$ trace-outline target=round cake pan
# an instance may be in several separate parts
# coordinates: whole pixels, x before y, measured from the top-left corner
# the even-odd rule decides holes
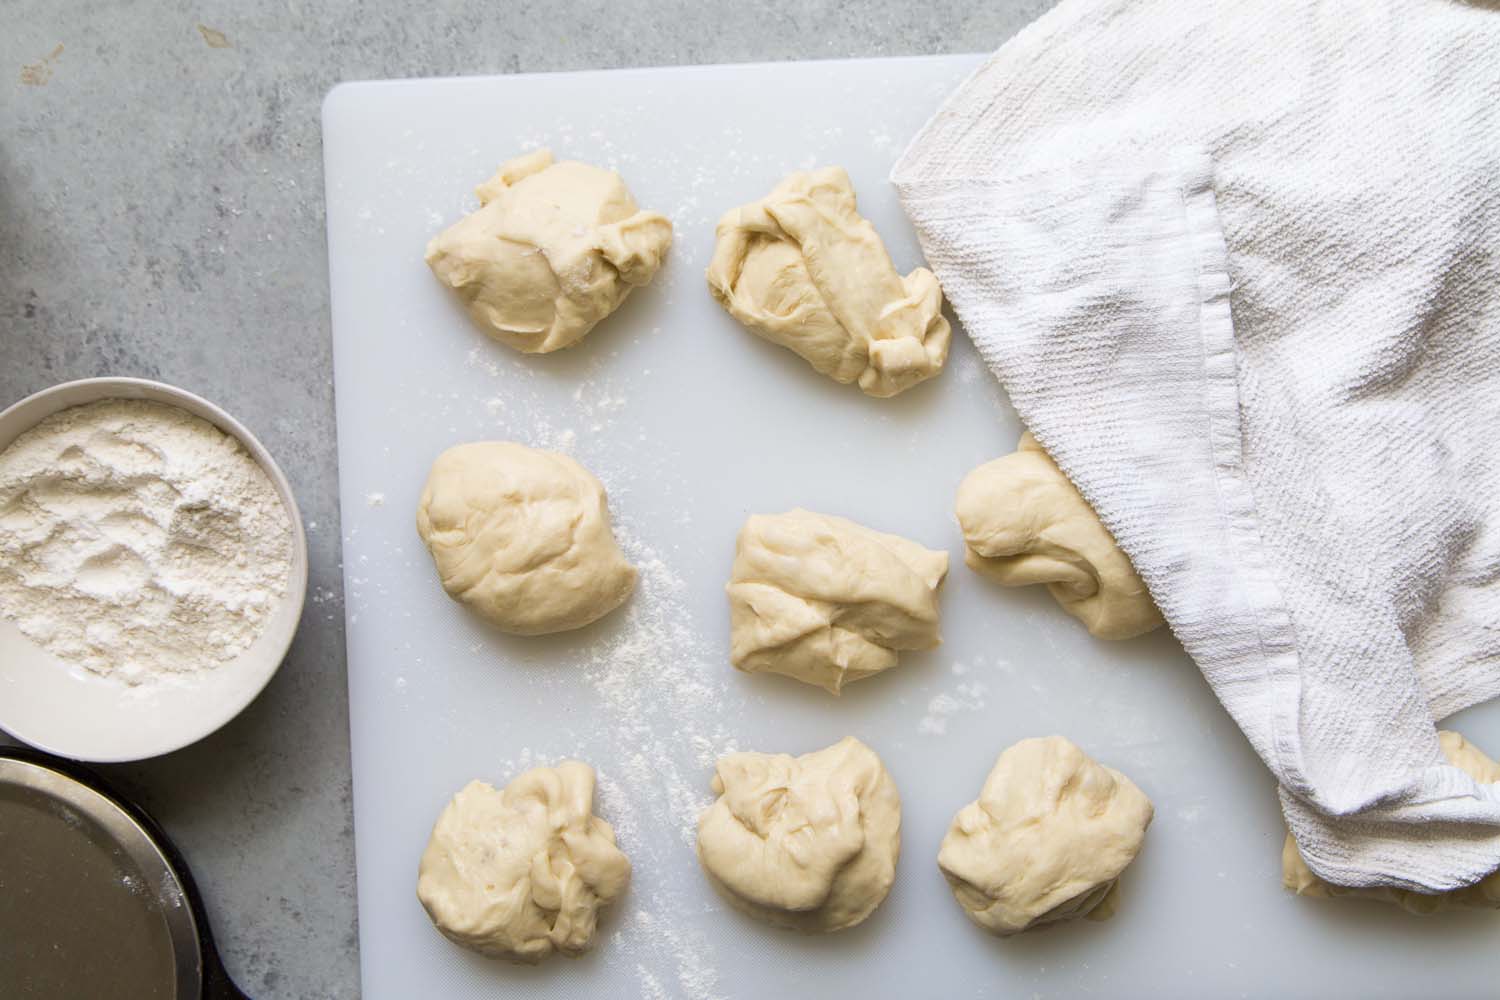
[[[0,617],[0,728],[26,743],[61,756],[87,761],[114,762],[143,759],[174,751],[212,733],[244,709],[271,680],[291,645],[304,605],[307,577],[307,541],[290,483],[262,444],[227,412],[203,398],[167,384],[135,378],[95,378],[61,384],[29,396],[0,413],[0,452],[27,430],[57,411],[105,399],[144,399],[175,406],[204,419],[236,438],[267,473],[288,513],[291,529],[291,563],[284,595],[257,641],[236,659],[178,678],[169,678],[132,687],[63,662],[27,638],[15,624]]]
[[[0,747],[0,883],[6,894],[0,910],[0,995],[11,997],[107,997],[132,1000],[245,1000],[222,967],[191,872],[169,839],[147,814],[114,792],[96,776],[72,764],[27,748]]]

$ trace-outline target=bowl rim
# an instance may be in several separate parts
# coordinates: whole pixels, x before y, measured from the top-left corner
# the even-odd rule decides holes
[[[0,699],[0,730],[35,748],[69,759],[99,763],[117,763],[148,759],[174,752],[209,736],[235,718],[257,698],[281,668],[300,629],[305,606],[309,572],[306,530],[290,480],[260,440],[228,411],[200,395],[171,384],[152,379],[124,376],[102,376],[65,381],[32,393],[0,410],[0,436],[10,437],[0,445],[1,454],[14,440],[57,412],[108,399],[141,399],[173,405],[205,420],[236,439],[267,474],[291,521],[291,549],[286,593],[281,598],[283,607],[291,605],[291,626],[284,640],[265,652],[272,663],[255,682],[246,686],[233,700],[224,702],[219,711],[206,712],[198,717],[200,725],[183,727],[145,752],[102,753],[98,751],[79,752],[24,724],[16,728],[14,719],[7,718],[6,699]],[[53,397],[86,396],[49,409],[7,435],[7,424],[15,422],[17,413]]]

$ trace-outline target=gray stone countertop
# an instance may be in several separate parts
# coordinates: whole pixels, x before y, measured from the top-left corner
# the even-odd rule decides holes
[[[0,407],[61,380],[109,374],[157,378],[205,395],[241,418],[270,449],[293,481],[306,520],[311,562],[309,601],[293,651],[269,687],[243,714],[207,740],[161,759],[100,769],[155,814],[194,866],[227,966],[253,997],[354,998],[359,988],[336,453],[319,120],[320,100],[335,83],[348,80],[991,50],[1051,5],[1051,0],[959,0],[842,2],[838,0],[520,0],[233,0],[0,0],[0,340]]]

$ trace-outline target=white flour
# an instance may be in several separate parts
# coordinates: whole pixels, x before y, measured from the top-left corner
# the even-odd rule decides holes
[[[700,927],[703,884],[693,857],[697,816],[712,800],[710,786],[715,760],[736,748],[731,723],[745,708],[732,691],[722,649],[707,643],[691,612],[687,583],[674,567],[676,552],[652,544],[627,517],[632,492],[649,488],[653,493],[683,489],[670,453],[650,448],[620,450],[620,428],[631,425],[630,439],[637,439],[630,408],[639,398],[609,372],[620,363],[615,352],[598,355],[576,372],[565,393],[555,397],[532,365],[506,360],[486,345],[468,349],[464,366],[485,376],[477,389],[441,395],[430,419],[483,429],[483,435],[571,454],[607,484],[615,540],[640,573],[636,590],[624,606],[569,647],[569,666],[542,684],[568,689],[570,700],[582,679],[588,691],[586,724],[549,733],[545,749],[520,747],[494,771],[501,784],[531,767],[575,756],[594,765],[597,776],[596,813],[609,822],[635,870],[627,908],[605,914],[601,925],[622,971],[636,980],[616,990],[649,999],[720,1000],[724,995],[714,946]],[[472,656],[493,657],[492,647],[479,642],[465,647]],[[355,585],[347,598],[359,610],[362,589]],[[689,503],[679,516],[684,523],[691,517]],[[377,481],[360,489],[384,488]]]
[[[286,588],[291,558],[291,518],[264,470],[235,440],[206,421],[175,407],[149,401],[114,399],[60,411],[22,435],[0,455],[0,614],[56,657],[133,685],[215,666],[238,656],[258,638]]]
[[[734,748],[730,734],[721,721],[726,711],[724,675],[698,635],[683,599],[686,585],[663,558],[624,524],[613,526],[617,540],[640,574],[637,592],[621,612],[627,618],[622,629],[584,654],[584,675],[602,702],[603,736],[608,747],[607,770],[600,768],[600,787],[621,844],[636,863],[656,876],[638,883],[630,950],[651,952],[655,969],[671,969],[677,980],[669,990],[641,964],[638,988],[645,997],[670,996],[707,1000],[720,997],[712,947],[698,930],[678,927],[672,916],[683,911],[685,893],[677,879],[664,877],[676,852],[696,844],[696,817],[712,801],[708,781],[715,759]],[[663,824],[675,832],[681,843],[675,846],[661,839]]]
[[[729,700],[721,658],[700,636],[684,598],[687,585],[666,559],[624,522],[612,526],[618,543],[640,574],[636,592],[619,612],[619,626],[580,650],[578,666],[601,708],[586,730],[552,742],[544,754],[525,746],[495,768],[494,776],[502,785],[527,769],[574,757],[595,765],[597,781],[596,812],[612,825],[619,845],[635,866],[629,912],[605,915],[603,926],[613,928],[610,948],[621,950],[636,969],[638,994],[648,1000],[675,996],[689,1000],[722,1000],[714,950],[702,931],[680,920],[697,885],[696,865],[684,871],[675,861],[696,844],[696,818],[712,801],[709,785],[715,760],[736,748],[725,722],[743,707]],[[614,471],[600,467],[610,482],[612,497],[624,492]],[[555,682],[573,688],[577,681],[571,672]],[[468,652],[486,656],[486,646],[475,644]]]
[[[985,707],[985,698],[988,693],[987,685],[978,680],[959,683],[952,691],[941,692],[931,698],[927,707],[927,712],[918,723],[918,731],[923,734],[940,736],[946,734],[949,720],[953,715],[963,712],[979,711]],[[969,667],[961,662],[955,662],[951,669],[954,676],[964,676],[968,671]]]

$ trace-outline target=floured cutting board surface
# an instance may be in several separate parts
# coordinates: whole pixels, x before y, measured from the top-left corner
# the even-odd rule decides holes
[[[1001,590],[967,570],[951,506],[958,482],[974,465],[1012,450],[1021,427],[960,330],[946,372],[892,400],[876,400],[817,375],[799,358],[744,331],[712,301],[703,279],[720,213],[763,195],[791,169],[842,164],[904,273],[921,259],[886,176],[905,142],[980,59],[959,56],[350,84],[329,95],[324,120],[343,524],[363,990],[367,997],[755,997],[1477,995],[1492,993],[1498,920],[1485,913],[1417,919],[1375,904],[1298,901],[1279,888],[1282,829],[1271,780],[1174,639],[1164,633],[1118,644],[1093,640],[1042,591]],[[426,240],[476,205],[471,192],[504,160],[535,146],[620,170],[641,205],[672,217],[677,238],[662,274],[574,349],[528,358],[484,338],[422,263]],[[474,777],[500,785],[524,768],[572,756],[592,762],[601,776],[598,806],[635,866],[630,893],[604,915],[600,945],[588,956],[527,969],[486,960],[451,945],[432,928],[415,897],[416,866],[434,819],[452,794]],[[621,610],[579,632],[527,639],[499,635],[445,597],[412,523],[430,461],[452,443],[501,438],[569,452],[605,482],[621,546],[642,571],[637,593]],[[760,924],[727,907],[700,875],[693,849],[696,813],[708,802],[713,759],[732,748],[803,754],[851,734],[880,753],[903,796],[902,857],[890,899],[861,927],[809,938]],[[799,507],[836,514],[952,553],[943,599],[945,643],[835,697],[781,677],[739,675],[728,664],[727,582],[736,534],[747,514]],[[937,847],[955,811],[975,797],[998,752],[1019,738],[1057,732],[1132,777],[1158,810],[1142,855],[1125,875],[1119,916],[996,941],[968,923],[936,868]],[[1480,709],[1458,726],[1491,751],[1500,750],[1500,714]]]

